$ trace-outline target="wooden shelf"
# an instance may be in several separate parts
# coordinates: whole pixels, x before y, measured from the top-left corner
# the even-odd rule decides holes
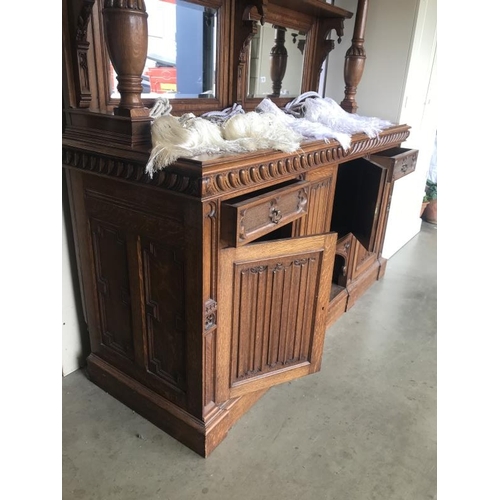
[[[330,294],[330,301],[334,299],[336,296],[345,291],[345,287],[340,286],[334,283],[332,283]]]
[[[332,5],[320,0],[271,0],[271,4],[315,17],[328,18],[345,18],[350,19],[353,15],[353,13],[339,7]]]

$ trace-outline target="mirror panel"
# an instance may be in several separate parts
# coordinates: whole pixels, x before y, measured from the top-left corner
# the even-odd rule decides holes
[[[296,29],[284,27],[266,22],[263,26],[259,25],[257,31],[250,44],[250,63],[247,94],[249,98],[259,97],[298,97],[301,93],[304,57],[303,56],[306,39],[306,34]]]
[[[143,99],[156,98],[162,95],[167,95],[169,99],[204,98],[216,98],[216,51],[218,22],[216,9],[199,5],[182,0],[149,0],[147,4],[148,20],[148,49],[145,67],[142,75]],[[117,86],[116,74],[110,62],[111,79],[110,77],[111,98],[120,98]]]

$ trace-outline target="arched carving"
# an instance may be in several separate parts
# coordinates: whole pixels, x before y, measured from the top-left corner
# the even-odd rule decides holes
[[[322,66],[329,53],[335,48],[335,41],[328,38],[332,30],[335,30],[337,37],[337,42],[340,44],[344,35],[344,18],[331,18],[323,20],[320,24],[318,39],[318,48],[317,53],[318,53],[316,65],[316,74],[319,82],[319,78]]]
[[[258,13],[260,17],[260,21],[261,25],[264,25],[267,10],[268,0],[252,0],[254,1],[247,2],[247,4],[244,8],[242,19],[245,21],[252,21],[251,11],[256,8]]]

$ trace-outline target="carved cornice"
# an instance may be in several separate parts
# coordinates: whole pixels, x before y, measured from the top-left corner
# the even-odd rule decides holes
[[[117,178],[130,182],[148,185],[204,199],[216,197],[255,187],[268,185],[286,178],[297,177],[308,171],[330,163],[338,163],[357,158],[401,144],[409,135],[409,127],[403,126],[391,131],[382,132],[378,138],[354,138],[349,151],[344,151],[337,141],[304,145],[301,152],[277,156],[276,152],[272,152],[273,159],[258,163],[255,158],[247,159],[242,154],[240,162],[230,163],[226,168],[220,167],[218,171],[202,173],[217,164],[211,160],[206,165],[200,161],[195,168],[188,169],[175,164],[158,172],[151,178],[145,171],[146,162],[125,160],[90,151],[84,151],[68,146],[63,146],[63,166]],[[266,156],[271,153],[266,150]]]
[[[402,142],[409,136],[410,131],[406,130],[375,138],[358,141],[353,143],[350,150],[346,152],[338,145],[319,147],[313,151],[289,155],[284,158],[266,163],[254,164],[202,177],[201,196],[206,197],[223,194],[261,184],[265,184],[281,177],[287,177],[301,174],[311,169],[330,163],[350,160],[361,156],[373,148],[382,149]]]
[[[200,196],[200,179],[194,176],[184,175],[172,169],[166,169],[157,173],[152,179],[145,171],[145,163],[128,161],[118,159],[104,156],[98,153],[84,152],[63,146],[63,165],[68,167],[104,175],[136,183],[145,184],[194,196]]]

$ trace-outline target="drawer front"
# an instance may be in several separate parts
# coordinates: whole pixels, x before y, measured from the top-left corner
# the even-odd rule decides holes
[[[396,180],[414,171],[416,167],[418,152],[417,150],[409,150],[407,153],[396,159],[394,167],[393,175],[393,179]]]
[[[395,147],[390,149],[378,152],[368,156],[368,158],[372,161],[385,168],[392,169],[392,177],[394,181],[414,171],[415,170],[418,156],[418,150],[398,147]]]
[[[256,196],[252,196],[225,201],[222,205],[222,232],[225,236],[228,244],[236,247],[244,245],[253,241],[307,214],[310,182],[306,181],[299,181],[287,186],[262,193]]]

